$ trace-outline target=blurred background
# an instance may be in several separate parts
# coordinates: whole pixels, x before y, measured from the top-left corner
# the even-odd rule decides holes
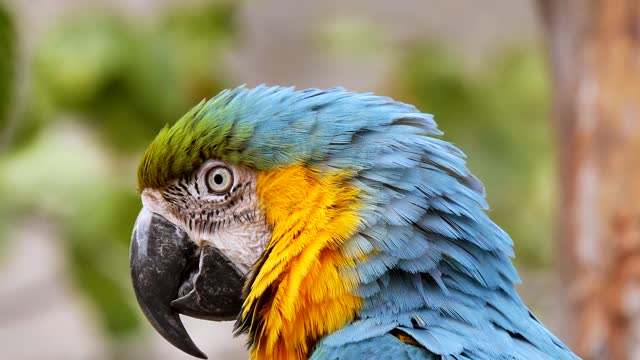
[[[525,283],[519,289],[525,300],[552,330],[558,329],[553,311],[558,283],[554,264],[553,223],[556,178],[550,112],[549,79],[535,3],[527,0],[486,0],[480,8],[474,0],[439,1],[435,0],[337,0],[323,1],[271,0],[255,1],[151,0],[0,0],[0,359],[189,359],[158,336],[141,316],[132,294],[128,272],[128,248],[132,226],[141,205],[134,186],[137,163],[147,144],[164,124],[173,122],[190,107],[224,88],[245,84],[293,85],[298,88],[342,86],[355,91],[371,91],[414,104],[424,112],[434,113],[446,140],[453,142],[469,155],[469,167],[486,183],[492,218],[514,237],[517,264]],[[232,323],[220,324],[184,319],[195,341],[213,359],[245,359],[244,339],[231,337]]]

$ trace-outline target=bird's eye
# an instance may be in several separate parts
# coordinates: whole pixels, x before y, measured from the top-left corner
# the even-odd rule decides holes
[[[211,168],[207,174],[207,185],[210,191],[216,193],[225,193],[229,191],[232,186],[234,181],[233,174],[229,168],[221,166]]]

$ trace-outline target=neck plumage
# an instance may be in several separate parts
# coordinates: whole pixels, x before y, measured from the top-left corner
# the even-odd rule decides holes
[[[246,298],[240,318],[236,325],[238,332],[248,332],[252,359],[306,359],[316,342],[325,335],[334,332],[353,320],[362,305],[362,299],[352,294],[358,280],[344,273],[343,269],[354,268],[354,260],[345,256],[341,250],[341,245],[356,232],[359,221],[357,214],[359,191],[347,183],[347,177],[343,174],[322,175],[302,166],[294,166],[263,174],[258,177],[257,193],[265,212],[267,221],[272,229],[272,237],[261,260],[255,265],[245,290]]]
[[[513,255],[511,239],[483,213],[486,205],[481,184],[467,172],[458,175],[439,166],[423,164],[400,173],[372,169],[370,174],[361,171],[355,179],[349,174],[324,174],[299,165],[259,174],[257,192],[273,234],[263,256],[254,267],[245,290],[246,298],[237,325],[237,332],[248,332],[252,359],[307,359],[319,341],[324,346],[342,346],[389,333],[439,354],[457,350],[490,354],[497,349],[513,350],[520,342],[543,354],[559,354],[567,349],[533,317],[517,295],[514,284],[520,281],[509,257]],[[434,348],[429,341],[451,344],[450,348]],[[514,342],[519,336],[527,341]]]

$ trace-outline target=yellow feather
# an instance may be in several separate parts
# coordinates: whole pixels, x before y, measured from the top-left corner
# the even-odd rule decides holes
[[[274,171],[259,173],[257,181],[257,193],[268,223],[272,230],[272,237],[266,251],[268,255],[255,278],[244,305],[243,316],[247,315],[249,310],[269,288],[273,294],[257,315],[263,322],[262,332],[257,335],[251,355],[252,359],[306,359],[315,343],[323,336],[339,329],[352,320],[362,305],[362,300],[351,294],[357,280],[346,271],[354,267],[354,261],[341,252],[340,246],[355,233],[360,223],[357,213],[361,206],[358,189],[348,183],[349,174],[341,173],[324,174],[299,165],[295,165]]]

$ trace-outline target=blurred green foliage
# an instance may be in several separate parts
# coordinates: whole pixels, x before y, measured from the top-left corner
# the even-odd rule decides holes
[[[551,262],[552,217],[551,210],[554,192],[551,130],[548,120],[549,98],[544,60],[541,49],[534,47],[521,47],[502,50],[480,64],[472,65],[463,61],[463,57],[442,46],[431,44],[411,45],[399,60],[393,85],[396,98],[414,104],[423,111],[435,114],[436,121],[445,133],[444,138],[456,144],[467,154],[470,168],[484,182],[491,210],[491,217],[511,235],[515,242],[516,264],[528,266],[545,266]]]
[[[58,109],[73,110],[89,115],[107,144],[118,150],[130,151],[148,143],[159,127],[176,119],[194,103],[221,90],[227,82],[223,56],[232,36],[232,13],[235,9],[230,2],[204,8],[184,9],[166,14],[149,32],[121,19],[109,16],[83,17],[66,21],[60,28],[53,31],[44,39],[37,55],[35,67],[37,78],[35,86],[45,99],[37,99]]]
[[[15,33],[12,21],[8,12],[0,5],[0,147],[4,139],[4,132],[7,128],[9,107],[12,99],[12,95],[11,91],[14,83],[16,53],[15,52]]]

